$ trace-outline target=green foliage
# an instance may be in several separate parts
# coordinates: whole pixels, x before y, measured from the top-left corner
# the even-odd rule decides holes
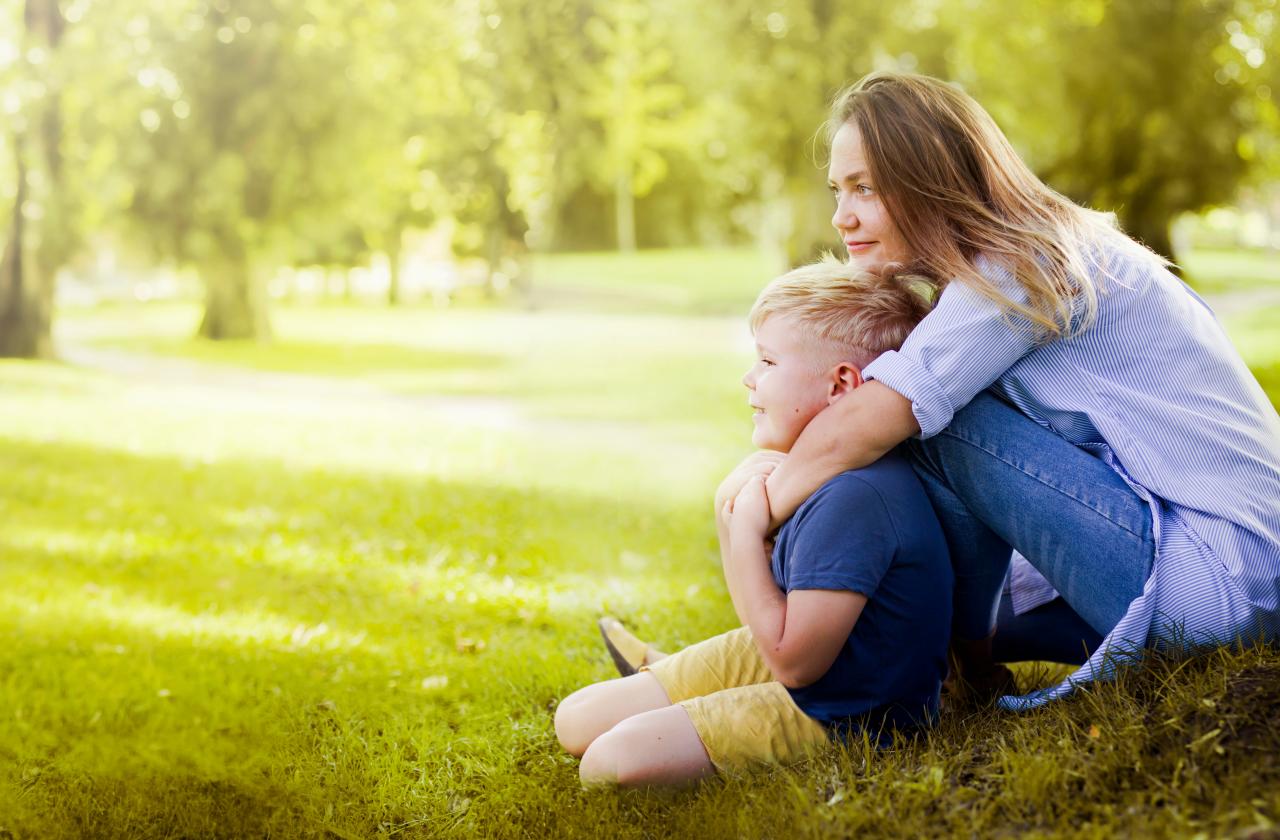
[[[1274,53],[1276,41],[1274,1],[1182,0],[1130,3],[1084,0],[1074,3],[993,3],[983,7],[984,23],[955,7],[947,7],[955,16],[942,25],[959,36],[958,52],[945,73],[957,77],[993,112],[1042,177],[1076,201],[1117,213],[1125,229],[1159,252],[1173,257],[1168,227],[1177,215],[1233,202],[1239,184],[1254,174],[1274,178]],[[1017,72],[1001,72],[1015,56]]]
[[[835,91],[873,69],[918,70],[957,80],[990,109],[1037,171],[1074,198],[1119,213],[1129,230],[1166,253],[1171,218],[1234,200],[1240,184],[1269,185],[1280,171],[1276,0],[1208,0],[900,3],[730,0],[713,6],[629,0],[483,0],[413,4],[266,0],[113,0],[61,4],[67,24],[57,48],[31,51],[14,36],[0,39],[4,148],[0,156],[0,192],[13,208],[22,179],[49,265],[127,233],[163,262],[195,267],[208,287],[201,332],[210,337],[264,337],[270,332],[262,281],[279,266],[354,266],[387,257],[395,302],[406,232],[441,224],[459,255],[484,257],[494,293],[513,284],[526,300],[534,294],[529,254],[563,246],[757,245],[781,268],[832,244],[818,130]],[[20,179],[14,165],[24,128],[60,124],[47,153],[30,158],[33,177]],[[5,7],[14,31],[27,1]]]
[[[598,72],[589,78],[584,99],[584,114],[599,122],[603,141],[596,168],[614,192],[618,250],[629,252],[636,250],[634,200],[647,194],[668,172],[663,150],[680,145],[683,132],[679,117],[686,91],[678,84],[668,81],[674,59],[664,44],[667,35],[656,25],[647,4],[630,0],[609,5],[601,16],[590,18],[584,31],[593,50],[599,55]]]

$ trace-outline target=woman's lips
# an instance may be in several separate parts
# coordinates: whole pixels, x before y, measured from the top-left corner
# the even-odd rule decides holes
[[[850,254],[866,252],[876,244],[874,241],[868,242],[862,242],[846,241],[846,246],[847,250]]]

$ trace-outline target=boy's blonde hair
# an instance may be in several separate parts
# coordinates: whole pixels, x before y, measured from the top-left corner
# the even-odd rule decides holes
[[[911,331],[932,307],[923,292],[932,285],[925,278],[889,271],[879,274],[870,272],[826,254],[821,260],[795,269],[773,280],[760,293],[749,315],[753,335],[768,317],[785,314],[813,337],[830,343],[832,351],[844,354],[843,358],[834,361],[850,361],[862,369],[883,352],[899,348]]]

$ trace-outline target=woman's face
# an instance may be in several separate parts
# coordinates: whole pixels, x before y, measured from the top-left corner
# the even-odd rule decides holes
[[[830,151],[829,184],[836,202],[832,223],[842,238],[851,262],[864,269],[875,271],[892,262],[908,262],[911,256],[905,241],[882,201],[871,177],[859,131],[853,123],[847,123],[835,134]]]

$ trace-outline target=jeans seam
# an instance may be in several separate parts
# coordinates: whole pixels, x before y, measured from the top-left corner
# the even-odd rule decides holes
[[[1105,512],[1061,488],[1027,472],[1024,468],[1010,461],[998,453],[978,442],[956,433],[950,429],[940,433],[979,450],[1046,487],[1073,501],[1105,519],[1116,527],[1123,530],[1145,544],[1146,538],[1123,523],[1118,522]]]

